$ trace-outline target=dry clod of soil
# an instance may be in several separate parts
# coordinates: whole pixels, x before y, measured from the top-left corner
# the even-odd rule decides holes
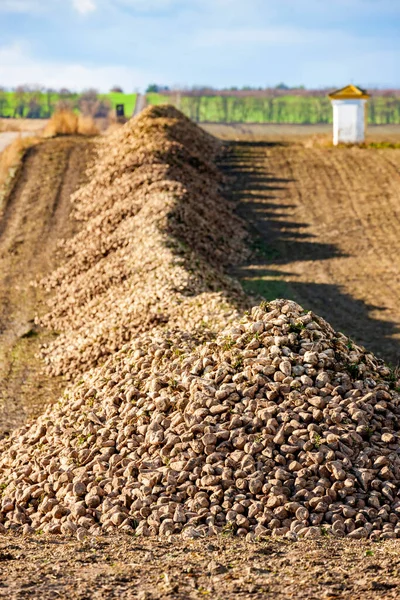
[[[218,193],[218,174],[204,156],[215,156],[216,143],[171,108],[152,108],[120,130],[102,146],[91,183],[75,195],[76,211],[86,222],[86,229],[63,248],[71,260],[48,282],[58,290],[47,322],[65,332],[48,351],[49,368],[66,372],[74,382],[59,403],[34,422],[19,429],[0,444],[0,522],[8,531],[29,528],[51,534],[72,535],[83,542],[87,533],[115,532],[195,539],[226,532],[252,539],[269,535],[313,540],[328,534],[339,537],[386,539],[400,537],[399,395],[391,388],[391,369],[311,312],[286,299],[263,304],[240,317],[236,309],[246,302],[236,283],[224,275],[221,265],[243,255],[244,228]],[[209,573],[223,573],[224,565],[211,561]]]

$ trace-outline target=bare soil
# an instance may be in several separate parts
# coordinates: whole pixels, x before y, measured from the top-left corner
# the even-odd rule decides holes
[[[0,597],[9,600],[28,598],[47,600],[58,598],[86,600],[97,599],[184,600],[204,598],[215,600],[238,599],[243,600],[271,598],[276,599],[294,598],[312,600],[346,598],[367,600],[379,598],[397,599],[400,592],[400,559],[396,540],[378,544],[326,539],[293,543],[277,540],[271,540],[250,544],[240,539],[219,537],[206,540],[169,540],[104,537],[80,543],[76,541],[38,536],[27,538],[15,537],[9,539],[0,537]]]
[[[4,151],[13,141],[20,137],[29,137],[33,135],[31,132],[23,131],[25,132],[17,132],[13,131],[3,132],[0,131],[0,152]]]
[[[312,125],[302,124],[246,123],[201,123],[201,127],[213,135],[227,141],[248,141],[252,140],[265,141],[303,141],[308,142],[310,138],[315,137],[325,139],[331,143],[332,141],[332,125],[328,124],[316,124]],[[400,142],[400,125],[371,125],[367,127],[366,138],[366,142]]]
[[[333,326],[396,366],[400,359],[400,309],[398,301],[400,294],[400,149],[308,148],[296,143],[250,142],[234,142],[225,166],[234,179],[230,193],[240,202],[239,213],[249,222],[255,252],[251,261],[236,271],[247,291],[261,295],[269,300],[278,297],[290,298],[327,319]]]
[[[52,271],[61,259],[56,253],[57,243],[60,239],[71,236],[77,226],[70,217],[70,195],[82,182],[86,162],[90,153],[91,143],[84,139],[66,138],[47,141],[30,149],[25,156],[23,167],[0,217],[0,437],[9,431],[42,412],[46,404],[57,398],[64,385],[61,379],[47,377],[43,372],[43,363],[37,356],[41,344],[49,340],[53,334],[38,329],[34,324],[34,317],[45,310],[45,295],[40,287],[35,287],[30,284]]]
[[[48,121],[47,119],[34,119],[12,118],[0,118],[0,132],[30,132],[31,135],[37,133],[43,129]]]

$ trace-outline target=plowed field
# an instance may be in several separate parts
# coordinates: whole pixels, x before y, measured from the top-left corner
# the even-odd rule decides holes
[[[326,538],[319,540],[304,540],[294,543],[283,540],[270,539],[251,544],[240,538],[222,537],[194,540],[156,538],[106,537],[80,543],[75,540],[44,535],[26,538],[15,536],[8,538],[0,536],[0,598],[6,600],[37,599],[94,600],[198,600],[205,598],[212,600],[337,600],[374,600],[379,599],[394,600],[399,597],[400,584],[397,540],[390,540],[379,544]]]
[[[400,293],[400,151],[392,149],[326,148],[306,148],[298,144],[278,144],[266,142],[235,142],[227,165],[228,169],[237,179],[232,194],[240,200],[240,212],[251,224],[256,254],[251,263],[243,266],[238,273],[246,288],[269,299],[280,297],[290,298],[322,315],[333,325],[390,362],[397,364],[400,357],[400,309],[398,300]]]
[[[0,217],[0,437],[29,418],[40,414],[46,404],[57,398],[63,385],[61,380],[44,376],[42,363],[37,356],[40,345],[48,341],[52,335],[34,326],[34,317],[46,309],[43,288],[31,286],[32,282],[43,277],[57,265],[60,257],[56,255],[57,244],[60,239],[70,236],[76,228],[70,217],[70,195],[82,181],[90,145],[88,141],[69,138],[47,141],[29,150],[24,160],[20,176]]]

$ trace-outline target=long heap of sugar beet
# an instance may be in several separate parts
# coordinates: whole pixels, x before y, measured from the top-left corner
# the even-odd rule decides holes
[[[100,147],[98,159],[92,171],[90,182],[74,195],[75,216],[84,222],[81,232],[62,246],[68,261],[45,282],[47,288],[56,290],[49,313],[41,324],[62,333],[46,352],[50,373],[66,375],[72,380],[88,368],[99,364],[139,333],[154,327],[185,329],[203,336],[218,330],[228,317],[237,315],[235,307],[244,303],[244,295],[235,281],[224,276],[222,266],[239,261],[246,251],[243,242],[245,231],[232,206],[221,194],[221,176],[212,161],[220,149],[220,144],[172,107],[151,107],[106,139]]]
[[[154,162],[154,173],[169,170],[157,138],[176,139],[170,130],[181,131],[180,144],[192,146],[199,156],[189,161],[193,174],[203,170],[201,140],[207,139],[177,113],[164,108],[151,111],[106,142],[98,163],[115,164],[115,178],[111,166],[105,179],[97,166],[91,184],[76,196],[77,210],[87,222],[86,233],[66,248],[72,259],[54,277],[57,298],[48,322],[65,327],[58,346],[48,348],[51,368],[67,371],[73,381],[61,400],[35,421],[17,430],[0,443],[0,531],[15,530],[84,535],[118,531],[146,535],[201,537],[226,532],[249,536],[283,535],[291,539],[329,535],[377,539],[400,537],[399,395],[393,388],[393,374],[387,366],[315,315],[287,299],[262,304],[240,317],[234,308],[242,301],[236,285],[219,269],[219,248],[237,257],[242,251],[240,223],[229,219],[229,206],[222,200],[226,221],[220,237],[208,222],[220,209],[213,204],[221,199],[215,192],[210,203],[190,200],[191,188],[180,195],[179,173],[187,168],[187,161],[171,167],[175,174],[169,191],[164,180],[155,180],[155,192],[136,179],[137,171]],[[154,153],[146,154],[138,167],[122,168],[121,157],[132,146],[141,157],[135,126],[149,141],[155,128]],[[115,217],[130,207],[113,187],[123,183],[129,196],[140,198],[141,207],[135,216]],[[145,261],[149,254],[153,271],[136,272],[137,264],[125,267],[132,255]],[[102,240],[95,226],[116,243],[96,259]],[[240,236],[230,243],[224,239],[226,232],[238,225]],[[118,265],[126,275],[127,287],[123,276],[114,284],[110,274]],[[145,321],[147,314],[158,314],[157,306],[165,316],[164,322]],[[191,233],[189,215],[198,210],[202,218]],[[153,284],[157,290],[146,298],[147,313],[136,296],[150,291]],[[118,319],[123,319],[123,327],[109,340]],[[146,186],[146,199],[139,197],[140,185]],[[142,229],[152,237],[149,245]],[[126,231],[125,243],[117,246]],[[129,174],[136,183],[129,187]],[[130,222],[143,212],[143,219]],[[124,343],[124,327],[129,341]],[[79,362],[79,349],[85,349]]]

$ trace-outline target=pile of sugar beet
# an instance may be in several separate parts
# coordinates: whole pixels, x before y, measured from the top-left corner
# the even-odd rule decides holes
[[[255,538],[269,535],[314,538],[324,535],[384,539],[400,537],[399,397],[394,388],[392,370],[341,333],[336,333],[326,321],[289,300],[267,301],[246,311],[247,299],[236,281],[224,274],[223,267],[245,257],[245,227],[234,214],[234,206],[221,195],[222,178],[213,164],[221,146],[170,106],[149,109],[101,142],[88,184],[74,196],[74,213],[82,222],[80,234],[60,247],[65,259],[63,266],[42,284],[53,290],[50,311],[42,323],[63,332],[53,344],[43,350],[50,372],[65,374],[71,381],[62,398],[39,418],[0,442],[0,533],[15,530],[79,536],[119,532],[142,535],[205,537],[224,532]]]

